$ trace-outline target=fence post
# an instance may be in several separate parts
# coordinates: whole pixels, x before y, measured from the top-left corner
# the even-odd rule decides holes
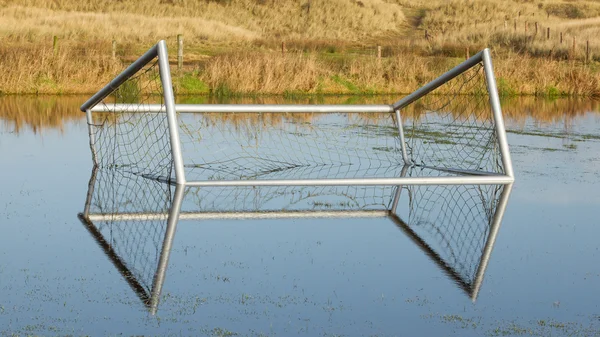
[[[183,36],[182,34],[178,34],[177,36],[178,50],[178,70],[181,70],[183,66]]]
[[[380,61],[382,54],[382,50],[381,46],[377,46],[377,57]]]
[[[282,56],[285,56],[286,48],[285,41],[282,41],[281,48]]]
[[[572,58],[574,61],[575,57],[576,43],[576,39],[574,36],[573,38],[572,51],[571,56],[572,54]]]
[[[564,43],[563,42],[563,32],[560,32],[560,44]]]
[[[588,64],[590,60],[589,47],[589,40],[586,40],[586,52],[585,63]]]
[[[55,34],[53,37],[53,54],[56,55],[57,55],[58,51],[58,38]]]
[[[550,37],[550,27],[547,27],[547,38],[549,41]]]
[[[466,47],[466,51],[465,49],[466,55],[466,59],[469,59],[470,58],[470,54],[469,47]]]
[[[116,60],[116,56],[117,44],[116,40],[112,40],[112,57],[113,61]]]
[[[516,33],[517,29],[517,21],[515,18],[514,23],[514,30]]]
[[[535,22],[535,34],[537,37],[538,31],[538,22]]]
[[[507,29],[507,21],[505,18],[504,23],[504,28]]]

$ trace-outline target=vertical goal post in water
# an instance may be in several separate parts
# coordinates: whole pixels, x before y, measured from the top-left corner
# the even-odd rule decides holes
[[[515,180],[489,50],[485,49],[416,91],[393,104],[367,105],[274,105],[252,104],[175,104],[166,43],[160,41],[80,107],[87,114],[92,154],[95,166],[106,167],[124,167],[134,173],[153,179],[189,186],[266,186],[407,185],[508,184]],[[222,127],[223,122],[215,114],[241,115],[248,114],[281,114],[280,130],[262,130],[269,142],[246,145],[247,139],[231,139],[231,127]],[[394,165],[417,166],[446,173],[408,177],[401,177],[398,170],[390,170],[386,174],[374,173],[372,167],[390,167]],[[385,116],[387,125],[367,120],[341,126],[339,114],[350,120],[352,114]],[[325,172],[320,168],[328,167],[330,160],[347,167],[356,167],[360,169],[344,174]],[[317,123],[298,122],[298,114],[338,115]],[[217,153],[228,138],[234,144],[239,143],[239,148],[218,158]],[[396,144],[390,147],[391,137],[381,144],[366,132],[372,130],[389,138],[392,127]],[[413,108],[413,126],[408,137],[402,121]],[[182,152],[182,136],[191,139],[185,146],[195,147],[202,143],[201,151]],[[201,122],[186,134],[194,120],[186,114],[201,115]],[[448,97],[432,92],[447,85],[451,88]],[[261,179],[282,171],[292,172],[283,178]],[[265,166],[248,174],[248,167],[254,164]],[[210,160],[192,158],[202,151]],[[316,167],[320,169],[303,177],[302,172]],[[200,172],[198,179],[188,177],[189,171]],[[467,86],[476,92],[474,96],[462,92]],[[396,160],[384,151],[402,154]],[[98,123],[95,114],[101,114],[105,121]],[[293,153],[295,157],[283,157],[284,152]],[[341,142],[329,147],[326,141]],[[300,167],[303,171],[294,176]],[[106,102],[113,95],[114,101]]]

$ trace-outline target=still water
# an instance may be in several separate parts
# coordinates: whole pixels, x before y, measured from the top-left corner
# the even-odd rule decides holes
[[[351,336],[366,335],[389,336],[448,335],[465,336],[548,335],[600,336],[600,247],[597,215],[600,204],[600,107],[597,102],[563,99],[552,101],[524,98],[502,102],[516,179],[483,276],[475,277],[477,288],[461,283],[461,270],[469,269],[472,276],[481,265],[482,255],[448,259],[434,246],[424,248],[417,232],[412,232],[388,217],[349,217],[314,218],[290,217],[238,219],[230,218],[181,219],[173,233],[167,266],[158,274],[154,267],[162,255],[163,219],[152,219],[146,227],[133,224],[123,246],[128,248],[112,255],[135,256],[139,266],[149,259],[152,266],[127,274],[99,239],[78,216],[92,197],[147,190],[177,200],[177,192],[129,177],[119,177],[116,185],[101,185],[116,178],[93,172],[86,122],[78,107],[87,97],[0,97],[0,264],[0,335],[150,335]],[[298,207],[310,194],[313,205],[330,207],[331,198],[314,199],[314,195],[353,195],[352,202],[377,202],[394,196],[394,189],[371,190],[349,191],[299,191],[290,204]],[[249,191],[215,195],[204,190],[195,195],[201,200],[216,200],[211,206],[244,202],[278,205],[271,197],[287,191]],[[395,100],[387,97],[332,97],[289,100],[282,98],[239,100],[231,103],[377,103]],[[454,190],[434,190],[434,206],[456,195]],[[454,245],[472,245],[468,233],[453,233]],[[141,289],[161,286],[156,302]],[[205,100],[182,100],[186,103],[213,103]],[[159,250],[148,246],[149,241],[158,242]],[[195,206],[183,203],[182,211]],[[339,205],[348,206],[350,201],[339,201]],[[156,274],[165,279],[156,283]]]

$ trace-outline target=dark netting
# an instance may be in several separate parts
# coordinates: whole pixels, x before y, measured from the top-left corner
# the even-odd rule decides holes
[[[145,175],[152,178],[170,179],[173,165],[170,143],[168,123],[163,100],[163,92],[157,60],[148,64],[141,70],[122,84],[98,105],[110,112],[93,113],[92,134],[92,151],[95,155],[97,166],[101,168],[117,168],[130,173]],[[144,108],[153,103],[163,106],[160,112],[146,112]],[[114,103],[124,103],[129,105],[126,111],[115,109]]]
[[[158,265],[167,226],[167,215],[170,209],[172,201],[171,185],[116,169],[94,169],[90,183],[85,211],[82,215],[84,222],[98,243],[133,288],[140,296],[144,302],[149,301],[155,275]]]
[[[417,241],[434,260],[438,263],[471,295],[476,287],[477,275],[495,216],[504,185],[430,185],[428,186],[408,186],[403,189],[397,213],[405,228]]]
[[[258,180],[283,179],[397,177],[402,167],[401,148],[394,114],[352,113],[202,113],[202,114],[180,114],[180,135],[187,180]]]
[[[405,124],[405,134],[409,159],[416,165],[448,169],[482,171],[496,173],[504,173],[499,147],[495,121],[493,117],[484,75],[483,65],[480,63],[447,82],[440,87],[409,105],[401,111]]]

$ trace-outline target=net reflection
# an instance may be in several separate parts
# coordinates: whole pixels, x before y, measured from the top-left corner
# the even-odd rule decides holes
[[[198,188],[171,185],[118,170],[94,169],[90,180],[84,210],[78,217],[109,259],[152,314],[157,312],[178,220],[321,218],[387,218],[404,233],[446,274],[473,300],[477,298],[510,194],[512,185],[437,185],[415,186],[239,186]],[[404,167],[402,176],[416,176],[424,174],[422,168]]]

